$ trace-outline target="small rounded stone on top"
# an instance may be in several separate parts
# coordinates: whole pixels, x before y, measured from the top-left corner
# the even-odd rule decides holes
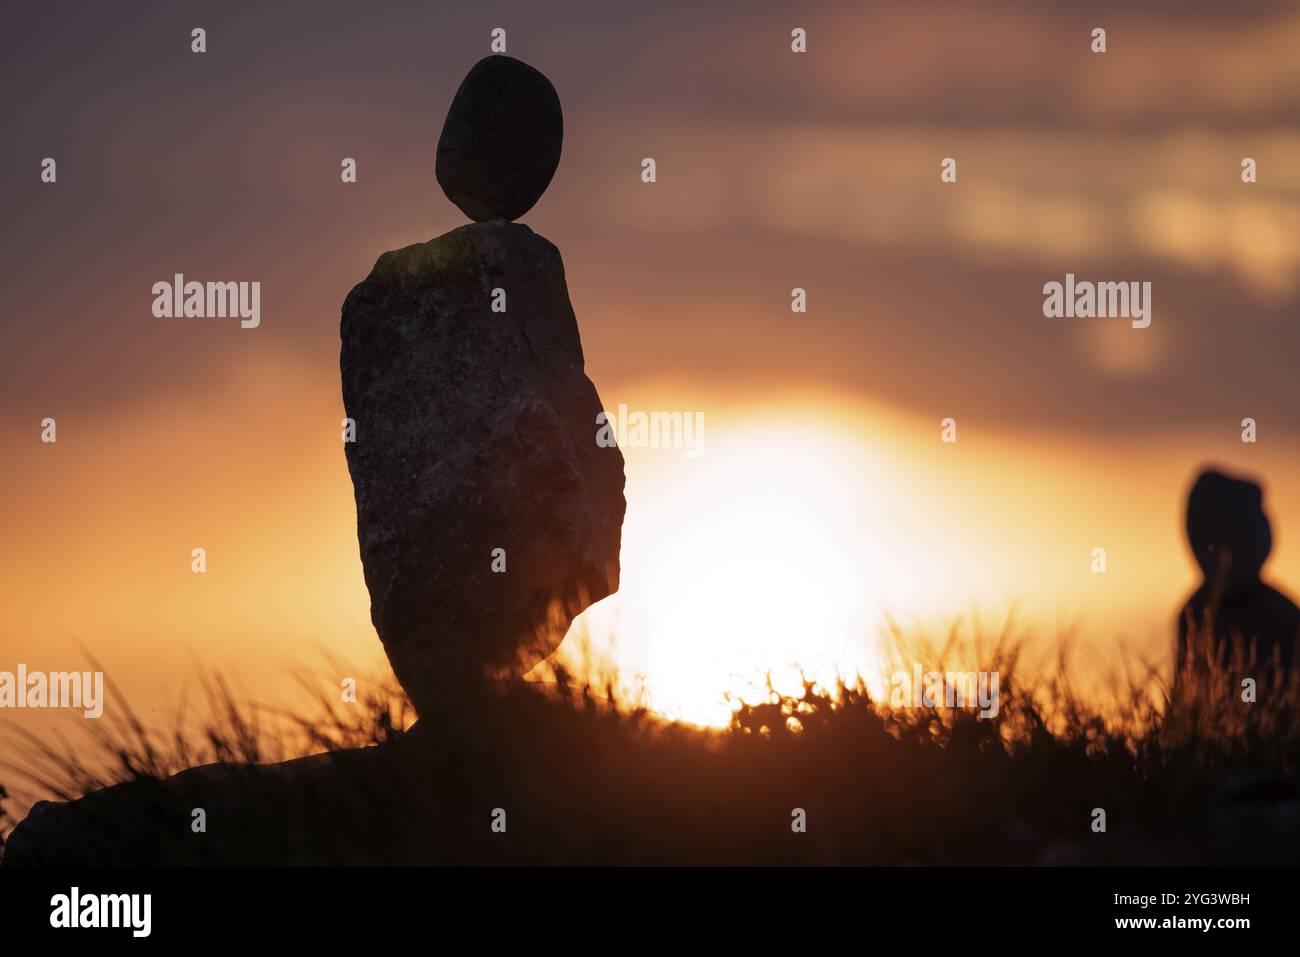
[[[534,68],[512,57],[498,54],[483,58],[470,70],[457,91],[445,119],[437,150],[436,178],[449,199],[473,221],[483,221],[499,217],[514,221],[526,213],[544,193],[558,166],[563,140],[563,117],[557,92],[545,76]]]

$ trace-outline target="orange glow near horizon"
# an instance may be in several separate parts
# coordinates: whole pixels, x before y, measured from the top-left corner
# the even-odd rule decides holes
[[[618,673],[621,686],[667,716],[704,724],[726,723],[726,693],[750,697],[765,670],[786,688],[802,673],[824,682],[861,672],[880,680],[884,621],[943,632],[954,619],[976,613],[994,631],[1013,609],[1025,630],[1047,639],[1074,625],[1098,648],[1128,647],[1159,662],[1167,659],[1173,612],[1195,582],[1180,534],[1181,502],[1203,444],[1171,438],[1166,448],[984,433],[977,422],[960,422],[956,445],[939,443],[939,422],[838,395],[809,393],[725,403],[666,383],[601,388],[607,407],[705,412],[704,454],[692,459],[680,449],[626,449],[628,484],[620,592],[584,613],[574,627]],[[338,394],[305,380],[288,390],[285,369],[253,364],[215,396],[189,397],[166,412],[143,408],[107,426],[61,433],[59,444],[26,461],[20,480],[41,493],[10,516],[2,566],[9,630],[0,640],[0,666],[65,669],[84,661],[79,644],[97,658],[141,713],[167,719],[167,703],[197,664],[230,677],[236,689],[265,702],[285,701],[292,671],[317,667],[323,650],[365,672],[385,666],[370,620],[355,538],[355,513],[337,429]],[[1278,546],[1267,573],[1284,584],[1300,579],[1296,551],[1288,546],[1300,515],[1300,488],[1280,460],[1245,461],[1226,444],[1217,462],[1264,478]],[[210,572],[199,577],[188,570],[191,547],[207,547]],[[1091,548],[1107,548],[1108,573],[1090,572]],[[573,657],[579,643],[572,635],[560,654]],[[202,441],[191,435],[196,420],[206,426]]]
[[[1093,672],[1128,655],[1160,663],[1167,657],[1174,611],[1194,582],[1180,533],[1182,498],[1196,457],[1183,469],[1169,449],[1100,447],[976,434],[943,446],[938,425],[824,395],[727,408],[706,419],[706,450],[697,460],[670,449],[627,449],[628,493],[621,591],[588,611],[574,626],[584,637],[561,650],[581,672],[575,644],[617,669],[622,690],[669,717],[706,725],[726,724],[731,710],[723,694],[754,702],[768,673],[779,690],[797,690],[802,675],[825,686],[860,675],[878,695],[893,664],[889,627],[933,637],[963,618],[991,639],[1010,617],[1048,653],[1066,632],[1080,636]],[[1107,573],[1092,572],[1092,548],[1107,548]],[[1295,489],[1270,487],[1270,502],[1296,502]],[[1291,566],[1275,556],[1274,571]],[[652,408],[674,408],[663,399]]]

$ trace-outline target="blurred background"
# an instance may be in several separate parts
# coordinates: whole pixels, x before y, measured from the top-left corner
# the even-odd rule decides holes
[[[703,411],[704,451],[628,449],[622,591],[581,618],[575,635],[666,715],[709,723],[727,719],[724,695],[763,670],[798,666],[817,676],[878,666],[885,621],[942,631],[957,619],[996,631],[1013,611],[1017,627],[1047,639],[1073,631],[1097,661],[1125,653],[1168,666],[1175,612],[1197,581],[1181,530],[1186,489],[1209,462],[1263,480],[1276,542],[1265,576],[1285,588],[1300,581],[1300,458],[1296,457],[1300,272],[1300,6],[1279,3],[1127,2],[663,3],[291,3],[237,10],[224,3],[2,3],[4,113],[0,399],[0,669],[73,670],[91,654],[142,713],[163,715],[200,664],[264,701],[287,695],[286,673],[333,653],[362,671],[387,667],[370,623],[340,432],[338,310],[381,252],[432,238],[464,222],[433,179],[440,123],[461,78],[503,26],[509,50],[550,77],[565,107],[565,152],[552,187],[523,221],[561,248],[591,377],[608,409]],[[1042,285],[1070,272],[1082,279],[1152,282],[1152,325],[1044,318]],[[189,279],[262,282],[262,324],[153,318],[151,285],[180,271]],[[53,716],[15,711],[4,716],[38,732]],[[57,418],[58,444],[40,443],[43,417]],[[957,183],[939,182],[942,158],[958,160]],[[342,158],[357,159],[358,183],[340,182]],[[1240,442],[1245,416],[1258,420],[1258,444]],[[42,158],[57,159],[57,184],[40,182]],[[791,313],[792,288],[807,289],[808,313]],[[207,549],[208,573],[191,573],[192,548]],[[207,30],[207,53],[190,52],[191,28]],[[790,52],[792,28],[807,30],[807,54]],[[1092,28],[1107,29],[1107,53],[1090,52]],[[1258,161],[1258,183],[1241,182],[1242,158]],[[943,418],[957,420],[958,442],[940,443]],[[657,160],[657,183],[641,182],[642,158]],[[1093,573],[1093,548],[1106,549],[1107,572]]]

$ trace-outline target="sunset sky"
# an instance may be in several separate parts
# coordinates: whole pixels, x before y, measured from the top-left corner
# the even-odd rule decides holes
[[[622,589],[579,622],[664,713],[707,722],[727,715],[719,696],[759,670],[797,664],[819,674],[874,665],[884,615],[936,628],[977,611],[996,627],[1013,607],[1023,627],[1048,637],[1074,625],[1094,648],[1168,658],[1175,611],[1197,582],[1181,531],[1186,489],[1208,462],[1263,480],[1276,543],[1266,575],[1288,592],[1300,587],[1300,375],[1300,128],[1300,7],[1182,1],[1164,3],[835,3],[475,4],[471,13],[432,4],[285,3],[246,9],[5,2],[0,8],[6,134],[1,152],[4,350],[0,353],[0,669],[77,669],[88,650],[143,712],[164,706],[200,662],[263,700],[281,695],[287,670],[318,665],[323,648],[365,669],[385,667],[369,618],[340,431],[339,308],[382,252],[429,239],[465,222],[433,179],[436,138],[457,83],[504,26],[510,52],[550,77],[565,109],[565,151],[550,190],[522,220],[560,247],[591,377],[607,408],[704,412],[704,450],[628,449]],[[1065,277],[1153,283],[1152,326],[1043,317],[1043,285]],[[195,280],[260,280],[262,323],[153,318],[151,286],[179,272]],[[358,183],[340,183],[341,158],[357,159]],[[207,549],[208,573],[190,573],[191,548]],[[207,29],[208,53],[190,53],[192,27]],[[1106,27],[1109,52],[1091,53],[1089,32]],[[1259,182],[1241,183],[1242,157],[1258,160]],[[939,162],[956,157],[958,182],[940,183]],[[791,313],[791,288],[807,289],[808,313]],[[789,51],[794,26],[808,30],[808,53]],[[1258,420],[1258,444],[1239,441],[1245,416]],[[57,184],[40,182],[42,158],[57,159]],[[58,420],[57,444],[39,441],[44,417]],[[1093,548],[1107,549],[1107,574],[1089,570]],[[957,420],[958,442],[940,443],[943,418]],[[657,183],[640,181],[642,158],[656,158]]]

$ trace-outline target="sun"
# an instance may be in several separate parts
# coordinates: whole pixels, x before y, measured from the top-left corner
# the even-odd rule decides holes
[[[871,637],[886,601],[914,597],[918,586],[891,531],[891,478],[874,459],[860,434],[788,412],[778,418],[763,415],[711,425],[705,453],[694,459],[670,449],[626,449],[628,484],[620,592],[586,612],[581,621],[595,644],[605,644],[623,687],[638,687],[651,709],[675,719],[714,726],[727,724],[732,711],[727,695],[753,701],[762,696],[768,673],[779,690],[797,690],[802,675],[824,684],[880,670],[880,657]]]

